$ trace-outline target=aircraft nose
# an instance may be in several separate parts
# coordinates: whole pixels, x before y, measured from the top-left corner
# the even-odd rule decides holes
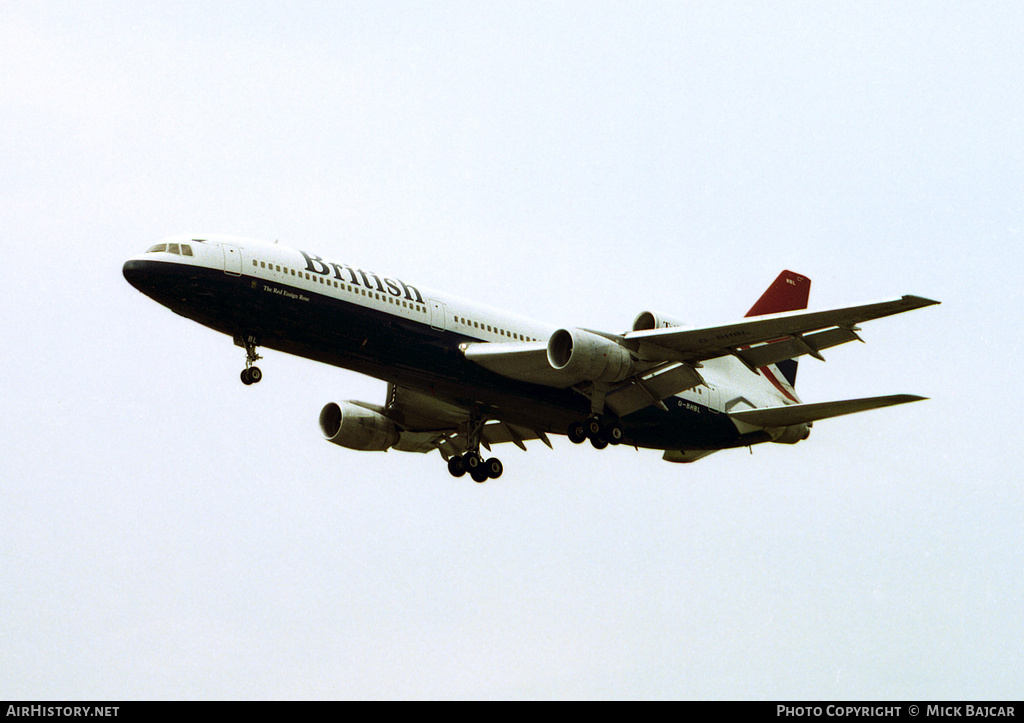
[[[129,284],[140,290],[144,275],[143,266],[143,262],[132,258],[124,263],[122,271],[124,277]]]

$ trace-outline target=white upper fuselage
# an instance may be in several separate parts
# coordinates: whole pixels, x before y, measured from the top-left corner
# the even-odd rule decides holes
[[[507,312],[488,305],[359,268],[313,252],[249,238],[223,235],[190,236],[180,235],[166,238],[160,244],[191,247],[192,256],[163,252],[148,252],[135,258],[177,264],[201,266],[251,278],[262,285],[261,292],[272,294],[299,293],[295,303],[303,303],[302,292],[336,298],[368,309],[483,342],[544,342],[560,327]],[[784,391],[760,374],[754,374],[735,358],[724,357],[704,362],[701,373],[707,384],[674,395],[680,400],[722,411],[781,405],[793,402]]]

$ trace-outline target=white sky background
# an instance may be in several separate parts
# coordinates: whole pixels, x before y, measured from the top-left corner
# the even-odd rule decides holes
[[[1018,698],[1024,685],[1019,406],[1024,209],[1024,6],[1018,3],[524,3],[120,4],[5,2],[0,10],[0,217],[3,221],[0,484],[0,698],[558,697],[719,698]],[[864,340],[801,363],[798,388],[807,402],[910,391],[932,400],[816,424],[808,442],[719,453],[692,466],[667,465],[656,452],[569,445],[500,450],[506,475],[485,485],[450,478],[439,455],[353,453],[322,442],[315,419],[324,402],[354,398],[382,402],[385,385],[336,369],[266,351],[261,385],[247,388],[237,380],[244,354],[229,341],[156,305],[122,280],[121,263],[167,234],[236,232],[274,240],[557,323],[623,331],[643,308],[701,323],[739,318],[783,267],[809,275],[817,309],[918,293],[944,305],[864,325]]]

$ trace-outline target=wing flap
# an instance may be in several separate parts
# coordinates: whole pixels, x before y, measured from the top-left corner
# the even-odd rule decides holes
[[[748,366],[754,369],[804,355],[810,355],[823,361],[824,357],[819,354],[822,350],[855,340],[862,341],[854,329],[841,328],[837,327],[805,335],[796,334],[784,339],[753,347],[736,351],[735,355],[745,362]]]
[[[683,364],[674,364],[667,368],[642,376],[634,377],[626,384],[609,393],[605,402],[618,416],[622,417],[651,405],[660,403],[663,399],[696,386],[705,382],[699,373],[691,366]]]
[[[784,427],[896,405],[923,400],[927,398],[914,395],[904,394],[819,403],[796,404],[786,406],[745,410],[729,413],[729,416],[738,421],[760,427]]]
[[[365,404],[361,405],[384,414],[401,428],[400,438],[393,448],[400,451],[426,453],[438,449],[446,458],[454,454],[461,454],[468,450],[468,441],[463,432],[470,419],[470,412],[462,407],[440,400],[429,394],[392,383],[388,388],[388,405],[384,408]],[[501,421],[486,423],[481,431],[481,443],[489,449],[490,445],[511,442],[525,451],[525,441],[539,439],[549,447],[553,446],[544,432]]]

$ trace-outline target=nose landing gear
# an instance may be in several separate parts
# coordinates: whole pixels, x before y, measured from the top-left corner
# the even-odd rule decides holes
[[[263,377],[261,370],[253,364],[262,357],[256,351],[257,346],[255,342],[255,337],[250,335],[244,338],[236,337],[235,342],[236,344],[245,348],[246,352],[246,367],[241,373],[240,377],[243,384],[248,385],[254,384],[260,382]]]

